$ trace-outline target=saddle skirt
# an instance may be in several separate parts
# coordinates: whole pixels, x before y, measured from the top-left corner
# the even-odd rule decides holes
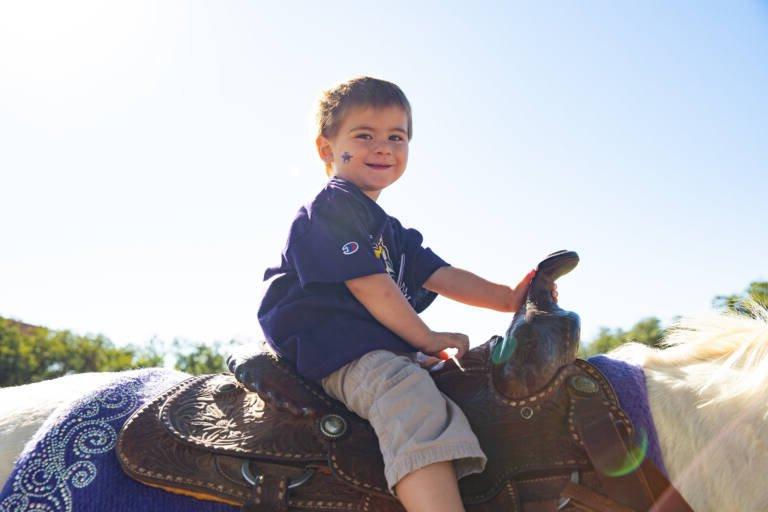
[[[326,395],[318,385],[303,380],[272,354],[263,352],[231,367],[237,376],[229,374],[199,376],[184,380],[135,413],[122,429],[116,451],[124,471],[143,483],[171,491],[239,506],[246,510],[359,510],[389,512],[404,510],[394,496],[388,493],[378,441],[369,423]],[[590,364],[579,359],[561,368],[546,388],[527,398],[513,399],[498,392],[493,382],[490,356],[499,337],[469,351],[462,360],[465,372],[446,364],[432,374],[439,389],[461,406],[489,459],[484,472],[464,477],[459,483],[462,497],[469,512],[575,509],[576,503],[601,501],[623,507],[602,510],[647,510],[654,503],[645,476],[638,487],[636,466],[625,476],[616,473],[627,466],[627,456],[635,433],[609,382]],[[622,450],[604,450],[605,445],[621,445]]]

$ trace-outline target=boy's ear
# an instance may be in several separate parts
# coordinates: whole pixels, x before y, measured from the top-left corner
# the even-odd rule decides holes
[[[327,138],[320,134],[316,139],[316,145],[318,154],[323,161],[327,164],[331,164],[333,161],[333,153],[332,148],[330,142]]]

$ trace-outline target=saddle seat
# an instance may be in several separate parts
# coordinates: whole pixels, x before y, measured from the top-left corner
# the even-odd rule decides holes
[[[326,395],[318,385],[300,378],[273,354],[264,352],[230,361],[231,374],[207,375],[186,379],[136,412],[122,428],[116,450],[123,469],[132,477],[148,485],[199,498],[228,503],[249,511],[313,510],[318,511],[359,510],[389,512],[405,510],[387,490],[377,438],[369,423]],[[591,499],[618,506],[600,510],[646,510],[653,504],[633,480],[629,487],[624,476],[607,477],[627,462],[624,457],[632,443],[633,429],[608,381],[590,364],[579,359],[562,367],[549,384],[535,395],[519,399],[503,395],[494,387],[490,356],[502,338],[496,337],[468,352],[462,360],[465,373],[449,362],[431,373],[438,387],[462,407],[489,460],[484,473],[464,477],[459,484],[468,512],[572,510]],[[621,445],[621,451],[597,449],[596,445]],[[610,497],[619,495],[632,506],[624,506]]]

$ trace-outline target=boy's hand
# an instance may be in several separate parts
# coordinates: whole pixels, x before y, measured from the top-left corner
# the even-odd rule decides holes
[[[511,305],[510,311],[518,311],[525,301],[528,289],[536,273],[536,269],[531,269],[512,290]]]
[[[450,333],[430,331],[427,342],[421,351],[429,355],[433,355],[441,358],[441,352],[447,348],[455,348],[457,351],[455,355],[458,360],[469,350],[469,339],[466,335],[458,333]]]
[[[512,311],[518,311],[525,300],[528,289],[536,273],[536,269],[532,269],[518,284],[512,291]],[[553,283],[552,293],[551,293],[553,301],[557,304],[558,300],[557,284]]]

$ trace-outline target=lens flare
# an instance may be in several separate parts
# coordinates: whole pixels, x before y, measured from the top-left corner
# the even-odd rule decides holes
[[[615,477],[627,475],[637,469],[642,463],[647,454],[648,446],[648,436],[645,430],[641,428],[637,432],[636,441],[632,447],[628,451],[628,453],[623,463],[617,468],[606,472],[607,476]]]
[[[492,363],[497,365],[507,362],[514,352],[517,346],[517,339],[513,336],[507,336],[502,341],[495,343],[491,356]]]

